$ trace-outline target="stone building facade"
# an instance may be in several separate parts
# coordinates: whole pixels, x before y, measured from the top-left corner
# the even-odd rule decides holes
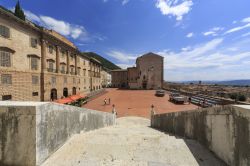
[[[107,69],[103,69],[101,72],[101,84],[103,88],[108,87],[112,86],[111,85],[111,75],[109,70]]]
[[[117,70],[113,70],[111,71],[112,83],[112,87],[123,88],[127,88],[128,86],[128,74],[127,70],[119,69]]]
[[[120,88],[141,89],[155,89],[162,88],[163,84],[164,64],[164,58],[156,54],[152,53],[148,53],[136,59],[136,67],[130,67],[125,70],[116,70],[112,71],[112,86],[115,87]]]
[[[76,94],[85,94],[91,91],[101,89],[101,63],[95,59],[87,56],[80,52],[74,44],[64,37],[57,33],[57,32],[40,27],[30,22],[21,20],[9,12],[0,8],[0,100],[31,101],[50,101]]]

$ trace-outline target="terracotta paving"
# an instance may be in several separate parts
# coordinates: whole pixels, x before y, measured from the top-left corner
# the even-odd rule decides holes
[[[86,104],[82,107],[95,110],[107,112],[112,112],[112,106],[114,103],[117,114],[118,112],[118,117],[133,116],[137,116],[142,117],[149,118],[150,114],[151,107],[152,103],[155,106],[155,110],[157,114],[162,113],[182,111],[189,110],[197,109],[197,106],[191,104],[177,105],[172,103],[168,101],[169,97],[168,93],[163,97],[156,97],[155,94],[155,90],[127,90],[111,89],[107,89],[108,93],[102,94],[104,95],[99,96]],[[108,102],[109,97],[111,100],[111,104],[105,105],[104,104],[104,99],[106,98]]]

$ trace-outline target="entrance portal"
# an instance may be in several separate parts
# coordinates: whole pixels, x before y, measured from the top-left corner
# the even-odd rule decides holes
[[[68,97],[68,90],[69,89],[65,88],[63,90],[63,95],[64,97]]]
[[[57,100],[57,90],[55,89],[51,89],[51,99],[52,101]]]
[[[146,81],[142,83],[142,85],[143,89],[147,89],[147,82]]]

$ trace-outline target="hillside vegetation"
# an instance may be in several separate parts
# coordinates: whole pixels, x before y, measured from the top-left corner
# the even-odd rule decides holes
[[[83,53],[89,57],[91,57],[96,59],[102,63],[104,67],[110,70],[121,69],[121,68],[108,60],[97,54],[93,52],[85,52]]]

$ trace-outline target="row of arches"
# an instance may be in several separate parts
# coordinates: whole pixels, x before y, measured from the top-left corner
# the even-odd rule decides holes
[[[50,97],[51,101],[57,100],[58,99],[57,94],[57,89],[53,88],[54,89],[51,89]],[[63,95],[64,97],[68,97],[68,88],[64,88],[63,91]],[[76,95],[76,87],[73,87],[72,90],[72,95]]]
[[[99,86],[93,86],[92,89],[93,90],[95,91],[96,90],[102,89],[101,88],[100,84]]]

